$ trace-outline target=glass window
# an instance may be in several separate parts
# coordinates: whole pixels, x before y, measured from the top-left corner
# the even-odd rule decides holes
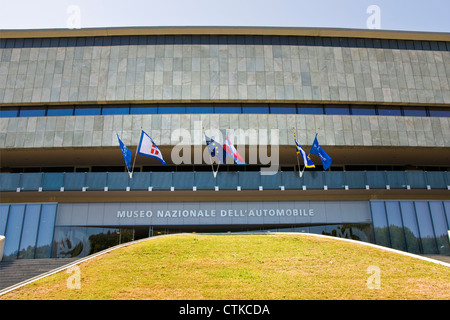
[[[387,116],[401,116],[401,111],[400,107],[378,107],[378,115]]]
[[[403,109],[405,117],[406,116],[417,116],[424,117],[426,116],[426,112],[425,108],[414,108],[406,107]]]
[[[375,243],[384,246],[389,247],[390,245],[388,227],[385,210],[385,206],[383,201],[372,201],[371,204],[372,217],[374,232]]]
[[[89,240],[87,237],[86,227],[55,227],[54,238],[54,245],[52,249],[52,258],[64,258],[83,257],[88,255],[90,250],[89,244]]]
[[[155,105],[144,105],[140,106],[134,106],[130,107],[130,114],[156,114],[157,112],[157,106]]]
[[[165,104],[160,104],[158,107],[158,113],[161,114],[184,114],[185,112],[185,105],[174,104],[170,104],[164,105]]]
[[[420,235],[423,251],[424,254],[434,254],[438,253],[436,245],[435,235],[433,229],[433,227],[427,201],[415,201],[415,205],[416,213]]]
[[[0,117],[17,117],[18,113],[18,109],[16,108],[1,108],[0,111]]]
[[[0,235],[5,235],[7,219],[8,218],[9,206],[9,205],[2,204],[1,206],[0,204]]]
[[[352,115],[376,115],[375,108],[376,107],[370,106],[353,106],[351,107]]]
[[[300,114],[323,114],[323,107],[320,105],[299,105],[297,109],[297,113]]]
[[[296,106],[293,104],[272,104],[270,107],[270,113],[275,114],[296,114]]]
[[[51,250],[52,246],[54,223],[55,225],[56,210],[57,204],[43,204],[42,206],[40,219],[39,226],[39,231],[36,246],[35,258],[51,258]]]
[[[22,117],[32,117],[45,116],[45,108],[31,107],[22,107],[20,110],[19,116]]]
[[[430,108],[429,111],[429,115],[432,117],[450,117],[450,109],[446,108]]]
[[[404,230],[407,251],[412,253],[421,254],[420,245],[420,236],[418,228],[417,223],[415,212],[414,205],[412,201],[401,201],[400,205]]]
[[[5,242],[3,256],[3,261],[16,260],[22,231],[23,218],[24,218],[25,205],[21,204],[15,204],[11,205],[5,235]]]
[[[387,215],[387,219],[389,224],[389,230],[392,249],[393,248],[400,250],[406,250],[403,228],[402,220],[398,201],[386,201],[385,203]]]
[[[239,114],[242,112],[241,109],[241,105],[237,104],[215,104],[214,108],[214,112],[216,113],[225,114]]]
[[[348,115],[350,114],[349,110],[349,106],[347,105],[339,106],[341,105],[325,105],[325,114],[330,115]]]
[[[242,113],[251,114],[268,114],[269,112],[269,106],[266,104],[248,104],[242,106]]]
[[[100,251],[118,244],[120,234],[119,229],[104,228],[96,227],[55,227],[55,238],[52,256],[59,258],[84,257],[90,254]]]
[[[39,222],[41,205],[39,204],[29,204],[26,206],[26,210],[23,224],[22,235],[20,243],[18,259],[30,259],[34,258],[37,235],[38,226]]]
[[[429,201],[429,205],[431,212],[431,216],[435,233],[438,250],[440,254],[450,254],[449,240],[447,230],[450,229],[447,225],[444,209],[441,201]]]
[[[444,201],[443,204],[444,204],[444,208],[446,213],[447,222],[447,226],[449,227],[450,230],[450,201]]]
[[[69,116],[73,115],[73,107],[66,107],[68,108],[60,107],[49,107],[47,111],[47,116]]]
[[[103,106],[102,111],[102,115],[120,115],[129,114],[129,106]]]
[[[76,107],[74,113],[76,115],[100,115],[101,113],[101,107],[99,106],[88,106],[84,107],[78,106],[80,107]]]
[[[214,113],[214,108],[212,104],[211,105],[207,104],[201,104],[195,105],[197,104],[191,105],[188,104],[186,107],[186,113],[189,114],[209,114]]]

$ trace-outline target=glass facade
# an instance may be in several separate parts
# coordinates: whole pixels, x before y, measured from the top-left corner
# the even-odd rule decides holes
[[[3,260],[50,258],[83,257],[116,245],[136,239],[149,236],[149,229],[153,235],[181,232],[206,231],[205,227],[190,225],[177,227],[151,226],[141,227],[141,231],[131,226],[125,228],[118,226],[55,226],[57,211],[57,203],[34,204],[0,204],[0,234],[6,236],[4,249]],[[450,240],[448,234],[450,218],[450,201],[413,201],[399,200],[385,201],[370,201],[372,223],[311,224],[295,225],[247,226],[243,225],[229,226],[210,226],[208,232],[302,232],[328,235],[373,243],[392,248],[417,254],[439,254],[450,255]]]
[[[56,214],[56,204],[2,204],[0,207],[0,234],[5,235],[5,244],[3,256],[3,260],[27,259],[40,258],[50,258]]]
[[[380,245],[389,247],[418,254],[441,254],[450,255],[450,250],[449,237],[447,232],[450,228],[448,222],[450,219],[450,201],[371,201],[372,218],[374,233],[374,242]]]

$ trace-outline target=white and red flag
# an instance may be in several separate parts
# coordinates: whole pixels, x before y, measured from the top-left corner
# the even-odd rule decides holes
[[[137,152],[138,154],[150,157],[153,157],[159,160],[165,165],[166,165],[166,163],[163,158],[162,154],[160,150],[151,138],[146,132],[142,131],[140,140]]]
[[[234,146],[231,142],[227,134],[223,148],[228,156],[229,156],[235,159],[236,164],[241,165],[246,164],[245,160],[243,159]]]

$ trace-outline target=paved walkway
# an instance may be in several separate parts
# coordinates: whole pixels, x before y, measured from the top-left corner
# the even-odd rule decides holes
[[[448,263],[450,263],[450,255],[446,255],[428,254],[423,254],[422,256],[432,259],[438,260],[441,261]]]

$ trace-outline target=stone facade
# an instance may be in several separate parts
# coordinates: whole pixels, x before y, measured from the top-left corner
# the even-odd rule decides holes
[[[394,103],[417,103],[450,104],[450,51],[444,51],[318,46],[275,44],[156,44],[152,45],[125,45],[7,48],[0,49],[0,103],[9,104],[32,103],[61,103],[135,101],[296,101]]]
[[[322,145],[351,146],[378,146],[393,147],[397,146],[416,147],[450,147],[450,118],[386,116],[304,115],[240,114],[163,114],[159,115],[128,115],[82,116],[0,118],[0,148],[12,148],[109,147],[118,145],[116,131],[127,145],[138,145],[141,129],[149,133],[157,145],[175,145],[179,142],[178,138],[171,139],[172,133],[179,128],[188,130],[192,138],[191,144],[205,143],[201,132],[202,128],[209,129],[219,128],[225,136],[226,129],[262,129],[267,132],[271,129],[278,129],[280,145],[292,145],[292,129],[295,129],[298,140],[308,144],[314,140],[314,136],[317,131]],[[197,141],[193,137],[200,137]]]

